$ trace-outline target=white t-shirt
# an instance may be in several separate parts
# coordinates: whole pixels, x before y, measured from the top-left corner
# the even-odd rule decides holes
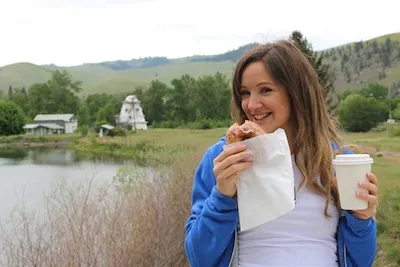
[[[339,212],[335,206],[330,204],[328,208],[328,213],[332,217],[326,218],[324,214],[325,204],[325,198],[312,192],[303,185],[296,197],[296,204],[294,209],[286,214],[261,226],[244,231],[239,231],[238,236],[238,240],[239,244],[238,253],[239,266],[248,267],[259,267],[263,266],[274,267],[313,267],[311,266],[338,267],[336,234],[339,217]],[[293,160],[293,168],[296,188],[298,188],[301,178],[300,172]],[[268,208],[268,202],[265,207]]]

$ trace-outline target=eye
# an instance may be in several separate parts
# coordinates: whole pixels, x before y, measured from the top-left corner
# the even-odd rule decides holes
[[[250,93],[247,91],[245,90],[243,90],[240,92],[241,96],[249,95]]]
[[[267,87],[264,87],[260,89],[260,92],[263,93],[267,93],[273,90]]]

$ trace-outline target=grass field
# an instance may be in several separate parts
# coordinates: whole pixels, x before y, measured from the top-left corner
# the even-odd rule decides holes
[[[377,216],[379,234],[378,241],[379,251],[375,266],[379,267],[388,266],[400,266],[400,230],[398,226],[400,225],[400,163],[381,157],[374,157],[375,162],[373,166],[373,171],[379,179],[380,199],[380,204]],[[147,132],[139,132],[128,137],[115,139],[111,141],[111,137],[108,141],[134,145],[145,140],[151,141],[158,145],[171,147],[179,145],[194,146],[199,153],[203,153],[207,147],[218,141],[219,137],[224,136],[226,129],[222,128],[220,129],[203,130],[173,129],[152,129]],[[380,132],[376,133],[344,133],[343,136],[346,143],[350,143],[374,147],[383,150],[389,150],[400,151],[400,137],[390,137],[387,132]]]
[[[216,142],[225,134],[226,128],[205,130],[177,129],[150,129],[146,132],[139,131],[124,137],[107,137],[101,138],[89,137],[72,141],[71,146],[80,151],[121,156],[137,160],[141,163],[154,166],[167,165],[160,169],[161,176],[155,176],[153,183],[148,183],[146,179],[139,179],[133,168],[121,173],[119,181],[124,189],[126,182],[135,179],[134,194],[128,196],[122,195],[118,197],[118,204],[103,191],[87,190],[76,196],[72,202],[62,200],[63,209],[71,211],[85,209],[86,213],[79,213],[77,218],[66,220],[59,210],[53,210],[52,224],[63,227],[47,229],[46,225],[31,229],[36,233],[41,231],[56,237],[51,243],[54,248],[70,247],[83,250],[82,255],[93,253],[106,262],[118,260],[124,266],[135,264],[145,266],[153,266],[165,261],[167,266],[185,266],[185,254],[182,245],[184,241],[184,224],[190,212],[190,198],[193,175],[199,161],[208,147]],[[377,217],[378,233],[378,254],[374,267],[394,267],[400,265],[400,163],[383,157],[374,155],[373,171],[379,180],[379,204]],[[22,232],[23,238],[10,236],[10,240],[27,240],[22,243],[15,244],[13,249],[20,248],[34,254],[30,257],[37,259],[38,263],[55,260],[64,265],[72,265],[83,260],[75,251],[66,251],[61,255],[47,254],[37,257],[42,248],[42,244],[34,244],[28,239],[30,232]],[[346,143],[359,144],[383,148],[388,150],[399,147],[399,138],[390,137],[387,132],[343,134]],[[109,236],[118,237],[121,241],[118,248],[111,243]],[[104,202],[111,203],[113,208],[100,213],[95,210],[103,210]],[[81,230],[86,231],[84,238],[77,236],[75,231]],[[134,223],[131,227],[120,228],[121,225],[131,225],[133,219]],[[105,250],[109,251],[106,256],[97,251]],[[160,207],[167,212],[161,214],[157,211]],[[103,234],[99,237],[96,229],[100,229]],[[90,228],[85,224],[79,225],[83,222],[90,222]],[[87,199],[95,200],[90,202],[79,202]],[[87,265],[94,264],[89,257]],[[11,258],[16,263],[19,257]],[[96,200],[102,198],[102,203]],[[84,244],[83,247],[76,244]]]

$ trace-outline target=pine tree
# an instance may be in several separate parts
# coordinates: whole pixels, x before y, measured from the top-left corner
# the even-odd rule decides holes
[[[9,99],[12,99],[13,95],[13,89],[11,85],[9,86],[8,95]]]
[[[321,53],[319,56],[317,52],[314,52],[312,46],[303,35],[300,31],[293,31],[290,38],[297,46],[306,56],[317,73],[321,84],[324,90],[324,94],[326,102],[330,110],[330,112],[334,113],[338,105],[338,102],[335,97],[335,90],[333,82],[333,76],[330,70],[330,66],[326,64],[323,64],[324,55]]]

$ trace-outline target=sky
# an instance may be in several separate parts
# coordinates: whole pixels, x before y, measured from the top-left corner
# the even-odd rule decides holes
[[[399,0],[341,0],[329,1],[307,0],[130,0],[0,0],[0,66],[21,62],[29,62],[35,64],[55,64],[59,66],[69,66],[115,60],[129,60],[133,58],[152,56],[164,56],[175,58],[195,55],[216,54],[225,52],[251,42],[265,42],[287,37],[294,30],[300,30],[311,43],[316,50],[324,49],[349,42],[364,40],[389,33],[400,32]]]

